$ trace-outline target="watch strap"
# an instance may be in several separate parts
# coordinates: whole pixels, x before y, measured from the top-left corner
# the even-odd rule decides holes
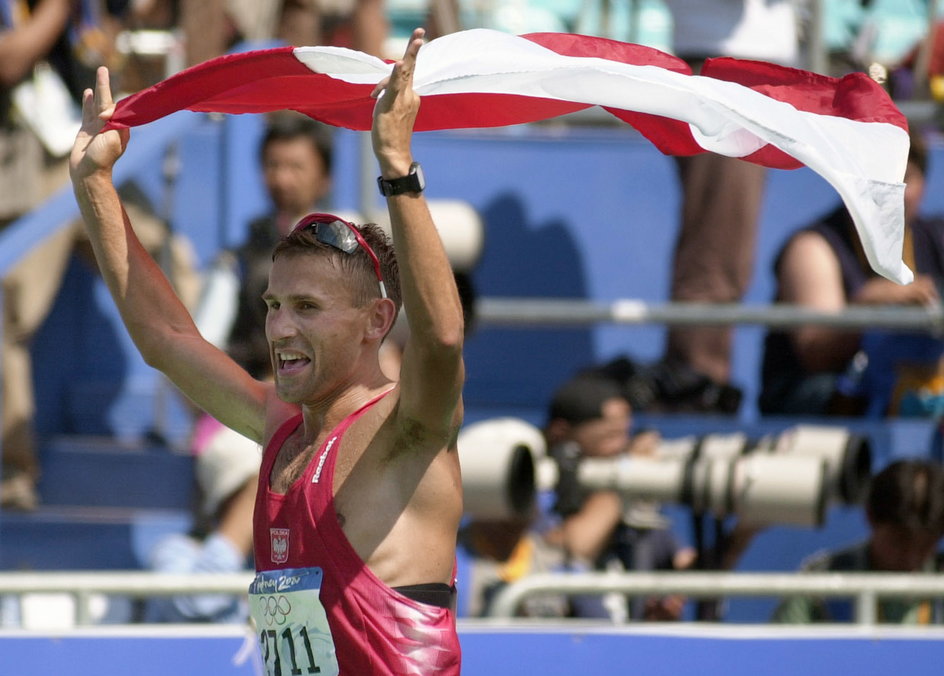
[[[382,195],[387,196],[398,195],[406,193],[421,193],[425,187],[420,166],[418,162],[412,162],[409,173],[405,176],[393,179],[385,179],[381,176],[378,177],[378,186]]]

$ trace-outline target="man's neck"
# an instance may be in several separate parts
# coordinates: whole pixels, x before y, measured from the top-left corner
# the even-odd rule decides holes
[[[390,390],[395,384],[388,379],[384,378],[370,385],[360,384],[347,387],[336,395],[324,398],[316,402],[302,405],[305,439],[311,443],[320,435],[331,431],[346,418],[373,399]]]

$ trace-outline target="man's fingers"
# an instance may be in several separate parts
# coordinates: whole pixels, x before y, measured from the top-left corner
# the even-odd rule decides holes
[[[425,31],[421,28],[415,29],[406,49],[402,63],[410,68],[409,69],[411,74],[415,65],[418,53],[424,42],[423,38]]]
[[[89,125],[97,120],[97,111],[95,107],[94,93],[92,89],[88,88],[83,91],[82,102],[83,127]]]
[[[371,93],[372,98],[379,98],[387,88],[392,92],[392,98],[396,97],[398,92],[412,86],[412,78],[418,52],[423,43],[424,28],[415,28],[402,59],[395,62],[391,74],[376,85]]]
[[[418,53],[423,44],[423,37],[426,31],[422,28],[415,28],[410,40],[407,45],[403,58],[395,64],[393,72],[390,79],[395,82],[399,88],[400,83],[407,82],[411,83]]]
[[[374,88],[370,95],[371,97],[375,99],[379,98],[387,87],[391,77],[387,77],[380,81]]]
[[[423,38],[425,35],[425,29],[421,28],[415,28],[407,45],[404,55],[404,62],[409,58],[415,60],[416,55],[423,43]]]
[[[95,111],[99,116],[109,111],[114,105],[110,88],[110,81],[108,69],[102,65],[96,72],[95,103]]]

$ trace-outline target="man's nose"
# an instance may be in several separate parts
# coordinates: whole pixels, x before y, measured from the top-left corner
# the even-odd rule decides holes
[[[266,323],[266,333],[270,341],[275,343],[286,338],[289,338],[295,335],[297,328],[292,320],[290,313],[280,309],[270,309],[267,314]]]

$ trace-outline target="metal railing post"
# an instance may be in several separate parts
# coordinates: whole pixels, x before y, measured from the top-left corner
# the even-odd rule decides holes
[[[878,615],[878,600],[875,590],[863,589],[856,595],[855,610],[855,622],[861,626],[872,626],[876,623]]]

